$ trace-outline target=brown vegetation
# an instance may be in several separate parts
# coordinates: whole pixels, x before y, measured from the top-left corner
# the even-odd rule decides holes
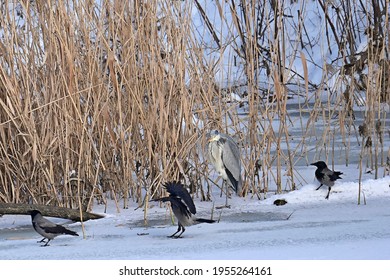
[[[202,199],[209,199],[209,190],[216,185],[209,178],[208,164],[203,159],[206,132],[212,127],[227,131],[234,135],[243,149],[245,192],[258,197],[267,194],[270,180],[276,182],[278,191],[293,189],[304,181],[293,169],[301,158],[307,162],[308,142],[317,141],[315,155],[334,160],[334,149],[341,150],[348,165],[350,136],[358,135],[358,129],[354,124],[353,105],[360,100],[359,92],[365,91],[367,134],[374,141],[361,152],[371,154],[373,170],[386,163],[382,138],[388,124],[374,125],[378,119],[386,119],[386,112],[380,109],[381,102],[389,104],[388,15],[379,14],[388,10],[388,1],[369,1],[377,5],[373,13],[373,28],[367,31],[372,40],[364,54],[353,54],[354,23],[349,21],[348,43],[342,40],[340,26],[334,26],[329,19],[328,24],[338,40],[338,50],[345,61],[339,73],[338,87],[325,105],[315,97],[326,89],[326,82],[333,71],[325,69],[323,83],[315,86],[308,80],[305,55],[299,52],[301,45],[297,44],[296,51],[301,57],[304,73],[297,73],[289,67],[292,60],[285,52],[286,41],[304,37],[305,26],[297,27],[297,38],[285,33],[283,1],[271,1],[274,5],[271,10],[259,1],[246,5],[232,1],[215,1],[220,5],[227,5],[233,14],[233,29],[244,44],[235,47],[237,59],[245,63],[245,85],[221,86],[215,78],[219,62],[206,57],[189,17],[193,8],[197,7],[207,23],[207,30],[214,37],[217,53],[222,51],[226,45],[205,14],[199,2],[183,1],[104,1],[100,8],[92,1],[17,1],[13,7],[3,3],[0,9],[0,202],[39,204],[91,210],[95,198],[105,204],[107,199],[115,199],[118,210],[130,203],[147,208],[149,199],[161,190],[161,183],[168,180],[180,180]],[[301,120],[290,116],[286,108],[288,99],[293,95],[305,96],[307,101],[298,108],[300,115],[309,112],[309,120],[296,147],[290,149],[290,128]],[[238,105],[227,100],[225,95],[238,90],[247,98],[247,115],[243,117],[237,114]],[[272,37],[272,48],[262,47],[271,25],[276,30]],[[304,85],[293,92],[288,86],[291,82],[290,77],[298,77]],[[269,77],[265,87],[261,87],[256,75],[260,71],[266,71]],[[320,135],[316,135],[315,121],[320,119],[329,124]],[[335,148],[335,134],[342,135],[342,145]],[[281,125],[276,130],[272,125],[277,118]],[[287,185],[282,186],[281,177],[288,176]],[[347,10],[340,10],[340,17],[351,11]],[[310,101],[309,92],[317,92]],[[356,80],[354,73],[360,74],[361,80]],[[309,104],[314,101],[314,110]],[[226,20],[221,11],[220,18]]]

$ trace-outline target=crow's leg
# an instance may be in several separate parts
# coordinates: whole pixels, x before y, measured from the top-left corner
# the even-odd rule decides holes
[[[329,187],[328,190],[327,196],[324,198],[329,199],[330,191],[331,191],[331,187]]]
[[[38,241],[37,242],[37,243],[41,243],[45,242],[46,237],[45,236],[42,240]]]
[[[48,244],[51,240],[51,239],[47,239],[49,240],[43,245],[40,246],[42,247],[51,246]]]
[[[180,223],[178,223],[178,230],[173,234],[167,237],[172,238],[174,238],[176,234],[180,232],[182,229],[182,227]]]
[[[184,226],[182,226],[182,230],[180,234],[176,237],[174,238],[181,238],[181,236],[184,232],[185,230]]]
[[[320,186],[315,190],[319,190],[323,185],[321,182]]]

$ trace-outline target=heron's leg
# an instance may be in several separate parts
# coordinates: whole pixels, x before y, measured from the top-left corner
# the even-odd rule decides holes
[[[220,197],[224,196],[223,195],[223,187],[225,182],[223,179],[222,187],[220,188],[221,192],[220,193]]]
[[[230,207],[228,204],[229,188],[229,186],[225,180],[226,190],[226,196],[225,207],[229,207],[228,208]]]
[[[320,186],[315,190],[319,190],[323,185],[321,182]]]
[[[223,184],[221,188],[221,196],[222,196],[224,185],[226,186],[226,196],[225,205],[221,206],[217,206],[216,209],[229,208],[230,208],[230,205],[228,204],[229,192],[229,184],[224,180],[223,179]]]
[[[230,208],[230,205],[228,204],[229,194],[229,183],[228,185],[227,181],[224,180],[224,183],[226,187],[226,196],[225,205],[222,207],[226,208]]]

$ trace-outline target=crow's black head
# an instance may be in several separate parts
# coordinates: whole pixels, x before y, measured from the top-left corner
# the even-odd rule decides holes
[[[37,210],[32,210],[27,213],[30,214],[33,219],[36,215],[41,214],[41,212]]]
[[[325,162],[323,161],[319,161],[317,162],[309,164],[315,166],[318,168],[322,169],[327,168],[327,166]]]

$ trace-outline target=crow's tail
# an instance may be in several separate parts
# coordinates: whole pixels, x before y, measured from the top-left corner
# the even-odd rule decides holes
[[[334,174],[337,180],[338,179],[343,179],[339,176],[343,174],[344,173],[337,171],[335,171]]]
[[[62,232],[65,234],[76,236],[79,236],[76,232],[66,229]]]
[[[198,222],[201,223],[215,223],[216,221],[215,220],[207,219],[200,218],[195,220]]]

